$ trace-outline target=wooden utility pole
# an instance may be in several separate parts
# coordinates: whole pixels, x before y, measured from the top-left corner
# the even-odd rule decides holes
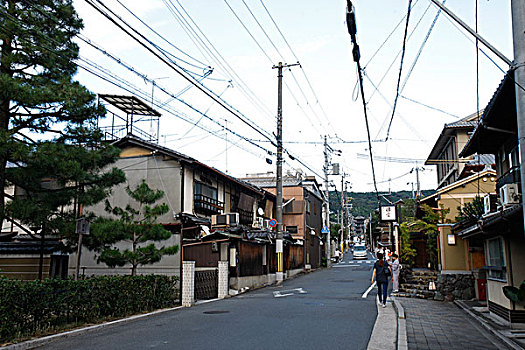
[[[277,232],[276,248],[277,258],[277,267],[276,280],[278,284],[284,280],[283,242],[283,214],[282,216],[283,206],[282,165],[283,159],[282,134],[282,88],[283,68],[285,68],[299,65],[299,63],[291,64],[284,64],[280,61],[278,65],[271,67],[274,69],[278,69],[278,97],[277,120],[277,162],[276,185],[276,210]]]
[[[525,86],[525,2],[522,0],[512,0],[511,3],[512,16],[513,34],[514,60],[513,64],[514,70],[515,91],[516,99],[516,108],[520,157],[520,169],[522,201],[525,201],[525,143],[524,139],[525,135],[525,91],[523,90]],[[525,204],[523,207],[525,213]],[[525,214],[523,218],[525,223]]]

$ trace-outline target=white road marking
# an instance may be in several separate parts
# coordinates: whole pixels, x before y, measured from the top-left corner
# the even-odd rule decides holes
[[[367,298],[368,295],[372,289],[376,286],[376,282],[373,282],[370,286],[364,293],[362,296],[362,298]]]
[[[275,291],[273,292],[273,296],[277,298],[280,297],[284,297],[288,296],[293,295],[296,293],[301,294],[307,294],[307,290],[306,292],[303,288],[295,288],[295,289],[279,291]]]

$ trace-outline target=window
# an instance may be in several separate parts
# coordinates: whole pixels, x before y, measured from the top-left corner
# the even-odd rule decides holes
[[[292,234],[297,234],[298,232],[298,227],[296,226],[286,226],[286,231]]]
[[[502,237],[497,237],[486,241],[486,260],[488,273],[488,277],[491,278],[501,280],[506,280],[506,269],[504,247],[504,241]]]
[[[218,200],[218,193],[216,188],[207,185],[199,182],[194,182],[194,208],[198,211],[207,214],[213,214],[220,213],[224,208],[224,203]]]
[[[203,195],[212,199],[217,199],[217,189],[200,182],[195,182],[194,188],[196,196],[197,195]]]

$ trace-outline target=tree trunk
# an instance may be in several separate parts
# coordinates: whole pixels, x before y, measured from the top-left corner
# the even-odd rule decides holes
[[[134,230],[133,235],[133,245],[132,243],[133,256],[135,256],[136,252],[137,241],[136,240],[136,234]],[[136,276],[137,263],[136,259],[133,259],[132,264],[132,269],[131,274],[132,276]]]
[[[43,233],[42,232],[40,245],[39,268],[39,275],[38,277],[41,282],[43,279],[43,265],[44,253],[45,237]]]
[[[0,96],[0,225],[3,225],[5,214],[5,184],[6,182],[5,173],[8,156],[7,146],[8,140],[8,134],[10,114],[10,103],[11,99],[4,90]],[[2,44],[0,54],[0,73],[9,77],[13,77],[13,73],[11,65],[8,61],[8,57],[12,52],[12,42],[13,38],[5,30],[2,38],[1,36]],[[8,12],[14,16],[14,2],[9,0]]]

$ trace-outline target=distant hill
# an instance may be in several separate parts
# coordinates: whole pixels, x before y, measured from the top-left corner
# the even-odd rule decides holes
[[[369,213],[373,211],[377,208],[377,198],[375,192],[346,192],[346,199],[351,198],[350,203],[352,203],[352,209],[349,211],[355,216],[369,216]],[[394,203],[398,200],[412,198],[412,191],[399,191],[397,192],[392,192],[389,194],[383,194],[390,202]],[[330,191],[330,211],[339,211],[341,206],[340,192]],[[423,197],[433,194],[436,190],[423,190],[422,193]],[[383,197],[380,203],[385,204],[388,203]]]

